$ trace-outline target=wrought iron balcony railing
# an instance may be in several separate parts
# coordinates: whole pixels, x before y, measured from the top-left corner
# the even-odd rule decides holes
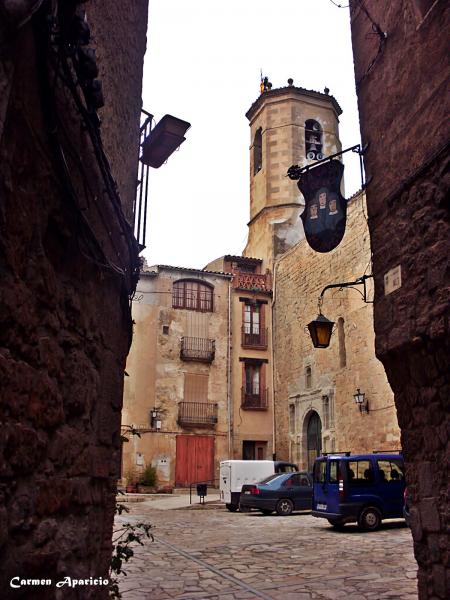
[[[204,402],[185,402],[183,401],[178,404],[178,423],[184,427],[213,427],[217,424],[218,418],[218,406],[216,403]]]
[[[215,357],[215,341],[210,339],[191,337],[181,337],[181,346],[180,355],[181,359],[187,361],[212,362]]]
[[[248,392],[244,386],[241,390],[241,408],[247,410],[268,410],[268,389],[262,389],[256,394]]]
[[[242,334],[241,339],[241,343],[242,347],[246,348],[267,349],[268,328],[260,328],[259,333],[251,333],[247,331],[245,326],[243,326],[241,332]]]

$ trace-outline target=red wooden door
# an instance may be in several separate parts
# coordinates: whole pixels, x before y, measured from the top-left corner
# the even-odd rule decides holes
[[[214,475],[214,437],[210,436],[199,436],[177,435],[176,440],[176,472],[175,477],[177,486],[187,486],[192,483],[213,481]]]

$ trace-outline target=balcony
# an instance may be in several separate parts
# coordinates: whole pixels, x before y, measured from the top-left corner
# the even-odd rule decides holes
[[[246,328],[247,327],[243,326],[241,332],[241,344],[243,348],[248,348],[259,349],[263,350],[267,349],[268,329],[266,328],[260,328],[259,333],[252,333],[246,332]]]
[[[260,292],[272,292],[272,279],[270,273],[264,274],[251,273],[238,271],[234,273],[233,282],[233,287],[237,289],[248,290]]]
[[[194,361],[210,363],[215,359],[215,341],[210,339],[191,337],[181,337],[181,343],[180,358],[185,361]]]
[[[247,389],[243,387],[241,390],[241,408],[245,410],[268,410],[268,389],[262,389],[258,394],[249,393],[245,390]]]
[[[216,403],[204,402],[183,402],[178,403],[178,423],[183,427],[213,427],[217,424],[218,418],[218,406]]]

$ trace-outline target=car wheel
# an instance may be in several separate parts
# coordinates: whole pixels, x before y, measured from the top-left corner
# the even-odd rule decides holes
[[[236,512],[238,510],[238,506],[235,504],[226,504],[226,509],[231,512]]]
[[[264,515],[270,515],[274,512],[272,510],[268,509],[260,509],[260,512]]]
[[[250,512],[251,509],[248,507],[244,505],[239,504],[239,511],[242,513],[246,513]]]
[[[381,513],[377,508],[373,507],[366,507],[360,512],[358,519],[358,524],[361,529],[369,531],[374,531],[380,527],[381,521]]]
[[[291,514],[293,510],[293,504],[291,500],[287,499],[281,499],[283,500],[279,500],[276,506],[276,511],[278,515],[282,516],[286,516]]]
[[[327,519],[329,523],[334,529],[339,530],[343,529],[345,525],[341,520],[333,519]]]

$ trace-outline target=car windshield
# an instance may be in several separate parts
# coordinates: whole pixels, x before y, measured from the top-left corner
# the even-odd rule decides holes
[[[269,485],[274,485],[278,483],[281,479],[285,478],[285,474],[273,474],[268,477],[264,479],[259,482],[260,484]]]

